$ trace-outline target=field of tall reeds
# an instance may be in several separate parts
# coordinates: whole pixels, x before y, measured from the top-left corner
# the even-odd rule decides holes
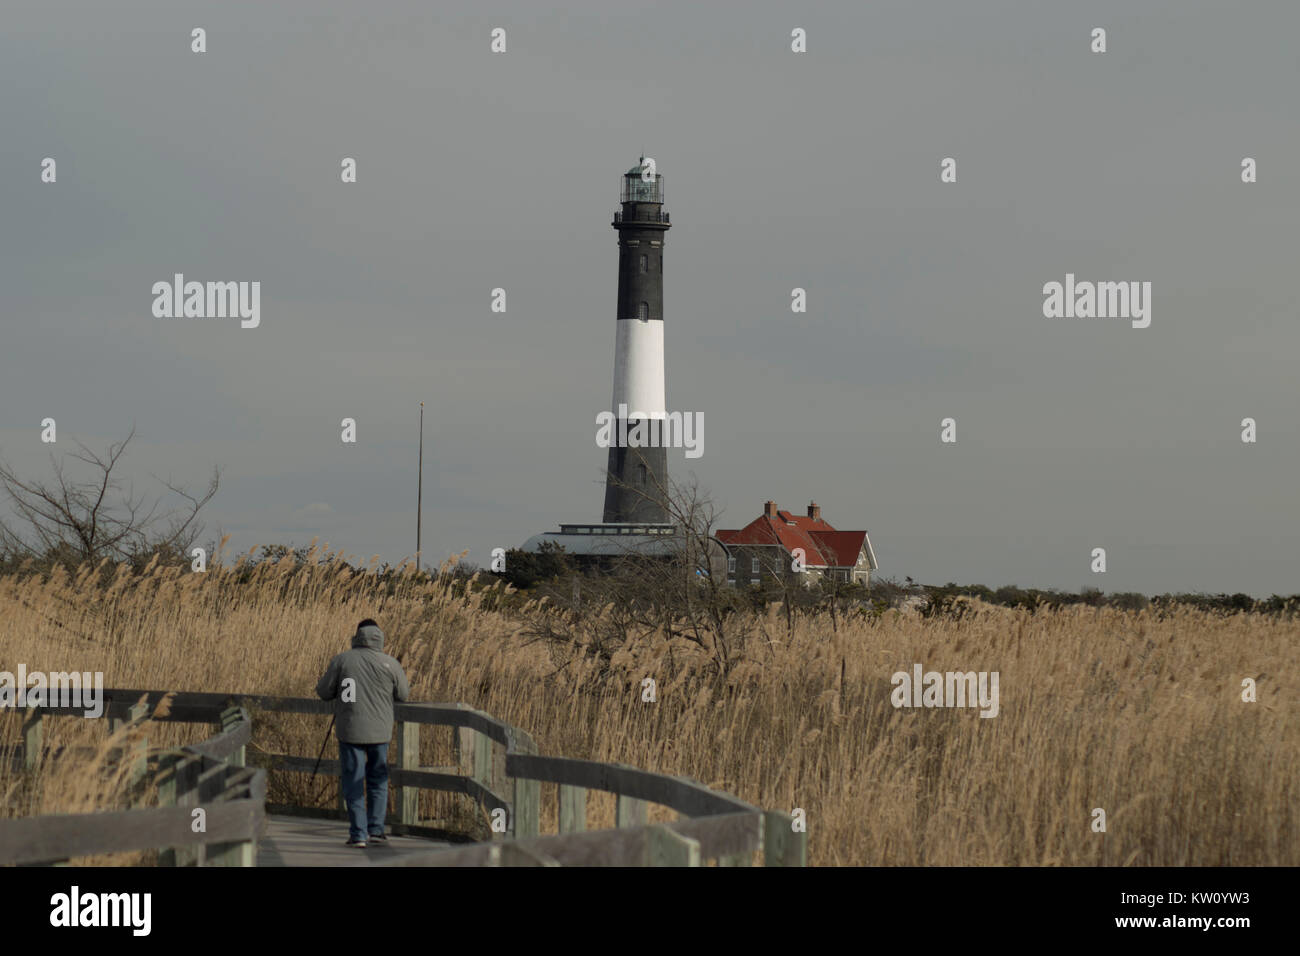
[[[1300,629],[1295,618],[1181,609],[1136,612],[1084,607],[1031,611],[971,603],[961,615],[927,618],[897,611],[838,617],[742,612],[729,623],[740,661],[720,675],[700,647],[656,636],[607,657],[587,652],[581,635],[597,632],[603,610],[589,607],[569,631],[578,641],[560,645],[536,637],[538,615],[569,613],[533,603],[496,611],[494,592],[405,572],[378,578],[325,553],[308,561],[228,565],[197,574],[181,568],[0,576],[0,671],[103,671],[106,686],[313,696],[315,681],[364,617],[376,617],[411,679],[413,700],[466,702],[531,732],[543,753],[613,761],[700,780],[758,805],[806,812],[811,865],[1300,865]],[[0,711],[0,795],[7,815],[88,810],[119,805],[123,790],[110,766],[89,774],[66,757],[46,760],[35,775],[11,768],[10,748],[19,738],[19,714]],[[977,709],[894,709],[890,676],[920,663],[926,671],[998,671],[1001,708],[995,718],[981,718]],[[253,748],[316,755],[325,721],[304,717],[262,724]],[[63,718],[50,722],[49,746],[107,746],[102,722]],[[208,735],[206,729],[154,726],[150,745]],[[613,825],[613,799],[593,802],[591,826]],[[554,829],[554,788],[543,786],[543,828]],[[304,794],[304,781],[276,780],[272,792]],[[1245,677],[1256,681],[1257,701],[1242,701]],[[642,701],[646,677],[656,681],[656,702]],[[1095,808],[1105,810],[1105,833],[1093,830]]]

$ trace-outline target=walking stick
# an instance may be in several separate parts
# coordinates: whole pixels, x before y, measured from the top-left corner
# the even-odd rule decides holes
[[[314,782],[326,746],[335,721],[335,715],[331,715],[331,719],[324,738],[321,749],[314,767],[313,772],[309,786],[309,790],[313,790]],[[315,801],[319,800],[321,794],[315,794]]]

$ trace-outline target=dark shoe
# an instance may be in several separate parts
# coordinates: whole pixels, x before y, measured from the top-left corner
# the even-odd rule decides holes
[[[345,845],[349,847],[361,848],[363,849],[367,847],[367,843],[365,839],[355,840],[350,838]]]
[[[368,838],[371,841],[377,843],[387,843],[388,841],[386,834],[380,833],[379,834],[371,833]]]

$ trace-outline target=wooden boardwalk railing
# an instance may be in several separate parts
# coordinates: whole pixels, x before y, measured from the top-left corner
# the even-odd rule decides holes
[[[0,820],[0,864],[28,864],[58,862],[74,857],[162,848],[159,863],[177,865],[254,865],[257,840],[265,819],[266,771],[243,767],[244,748],[251,736],[252,725],[248,710],[225,698],[204,704],[178,700],[163,721],[216,723],[219,733],[201,743],[172,749],[158,755],[154,763],[160,807],[91,814],[59,814]],[[20,762],[27,768],[35,766],[42,748],[45,720],[52,716],[81,715],[81,708],[40,707],[26,709]],[[136,724],[148,719],[158,700],[140,701],[144,693],[105,692],[105,713],[112,733],[125,723]],[[139,785],[148,772],[148,758],[143,739],[134,753],[122,755],[133,762],[131,777]],[[203,810],[203,830],[195,832],[197,809]]]
[[[396,703],[397,743],[390,761],[390,785],[396,789],[395,834],[432,834],[418,817],[420,790],[464,794],[505,825],[490,842],[406,855],[387,865],[422,866],[540,865],[697,866],[715,859],[722,866],[749,865],[760,849],[768,866],[803,866],[806,861],[806,833],[793,831],[790,814],[763,810],[690,779],[651,772],[624,765],[541,755],[529,734],[466,704]],[[252,754],[244,767],[255,711],[326,715],[333,713],[334,703],[316,699],[206,693],[177,693],[162,721],[215,724],[219,732],[204,742],[163,752],[154,764],[162,806],[155,809],[0,820],[0,864],[52,862],[90,854],[164,848],[159,861],[165,865],[255,865],[257,841],[266,819],[266,775],[268,771],[312,773],[317,761],[308,755]],[[147,719],[167,692],[154,690],[105,689],[105,713],[113,724]],[[421,727],[450,727],[458,766],[440,768],[419,766]],[[43,719],[51,716],[80,714],[79,708],[41,708],[27,712],[21,760],[30,767],[41,749]],[[616,794],[616,829],[586,832],[586,794],[592,789]],[[558,835],[539,834],[541,784],[558,786]],[[679,813],[678,821],[647,826],[647,806],[655,802]],[[192,813],[200,807],[206,812],[207,833],[191,832]],[[147,774],[144,751],[134,754],[136,777]],[[338,760],[321,760],[320,772],[338,774]]]

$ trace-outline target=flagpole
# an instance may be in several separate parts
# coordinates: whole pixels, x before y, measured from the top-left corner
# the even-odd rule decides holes
[[[417,572],[421,566],[421,541],[422,519],[422,470],[423,454],[422,450],[423,442],[423,415],[424,403],[420,402],[419,452],[419,471],[417,501],[417,541],[416,558]]]

